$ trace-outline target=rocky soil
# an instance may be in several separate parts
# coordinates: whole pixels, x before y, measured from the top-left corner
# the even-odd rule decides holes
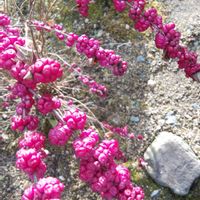
[[[190,146],[200,160],[200,88],[198,83],[186,78],[183,72],[177,68],[177,63],[170,61],[162,61],[162,53],[154,47],[153,37],[147,34],[139,35],[130,41],[123,40],[119,41],[110,33],[101,28],[91,33],[91,35],[101,39],[104,47],[116,50],[123,58],[129,62],[129,68],[127,74],[121,78],[116,78],[109,75],[103,76],[97,73],[97,78],[107,85],[110,91],[109,97],[105,100],[99,100],[94,104],[98,106],[92,108],[100,119],[109,121],[113,124],[119,126],[129,125],[131,131],[137,134],[144,134],[144,142],[136,141],[122,140],[125,144],[123,147],[129,160],[127,166],[131,169],[134,181],[139,185],[144,187],[146,194],[146,200],[150,200],[152,192],[159,189],[159,194],[156,198],[162,200],[196,200],[200,199],[200,180],[196,181],[189,195],[185,197],[180,197],[176,196],[167,189],[155,184],[144,172],[136,167],[136,155],[143,156],[143,153],[159,132],[164,131],[171,132],[183,138]],[[15,162],[16,140],[19,135],[15,135],[9,131],[5,134],[5,130],[9,130],[8,126],[5,122],[11,112],[1,110],[1,118],[0,125],[2,128],[1,132],[4,139],[1,143],[0,166],[0,193],[3,200],[16,200],[20,199],[21,193],[30,183],[23,174],[14,168]],[[51,151],[47,161],[48,165],[48,175],[59,177],[65,184],[66,189],[62,199],[71,200],[96,200],[101,198],[92,192],[86,185],[78,180],[78,173],[77,164],[74,157],[70,153],[69,148],[60,150],[56,149]],[[174,21],[183,36],[182,42],[200,54],[200,9],[199,0],[159,0],[163,8],[166,17],[166,21]],[[89,20],[83,20],[81,26],[86,27],[90,27],[93,22]],[[130,26],[124,25],[124,30],[133,31]],[[7,80],[1,80],[1,86],[7,85]],[[75,23],[74,27],[78,26]]]

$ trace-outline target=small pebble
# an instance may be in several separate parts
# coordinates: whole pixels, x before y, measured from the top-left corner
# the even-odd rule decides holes
[[[166,119],[166,123],[169,124],[174,124],[175,125],[177,121],[176,116],[167,116]]]
[[[140,120],[141,119],[137,116],[131,116],[130,120],[131,120],[132,123],[138,123]]]
[[[85,23],[88,23],[89,21],[89,19],[87,17],[85,20]]]
[[[130,28],[130,27],[127,23],[125,26],[126,31],[127,30],[131,29]]]
[[[158,190],[154,190],[151,194],[150,197],[154,200],[158,199],[159,195],[160,195],[161,189],[156,189]]]
[[[145,62],[145,60],[144,56],[141,55],[137,57],[136,60],[138,62]]]
[[[167,124],[175,125],[177,122],[177,117],[175,115],[175,111],[170,111],[166,114],[165,119]]]
[[[99,30],[97,34],[97,37],[102,37],[103,34],[103,30]]]
[[[151,87],[154,87],[156,85],[156,81],[149,79],[151,80],[148,80],[147,84]]]
[[[196,110],[200,109],[200,104],[196,103],[193,103],[192,106],[192,108]]]
[[[62,176],[59,176],[59,178],[62,182],[63,181],[66,179]]]

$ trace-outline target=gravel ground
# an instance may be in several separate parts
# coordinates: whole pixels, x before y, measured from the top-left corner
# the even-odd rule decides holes
[[[107,120],[118,126],[122,126],[128,124],[131,130],[136,134],[144,134],[144,142],[122,140],[126,143],[125,148],[127,156],[131,161],[135,161],[137,155],[142,156],[146,148],[160,131],[169,131],[182,137],[192,148],[200,159],[200,100],[199,96],[200,92],[200,88],[198,83],[186,78],[183,72],[178,69],[175,62],[166,62],[162,60],[162,53],[155,49],[152,38],[144,35],[140,35],[131,43],[114,41],[113,36],[102,30],[94,34],[98,37],[104,37],[104,47],[117,50],[129,64],[129,69],[127,74],[122,78],[115,78],[109,75],[104,76],[100,73],[97,78],[107,85],[110,91],[110,96],[105,101],[99,100],[95,104],[99,106],[93,109],[101,120]],[[71,200],[96,200],[101,198],[92,192],[87,186],[78,180],[78,175],[77,163],[71,153],[64,149],[60,150],[56,149],[54,153],[51,151],[47,161],[48,165],[48,171],[46,175],[57,176],[65,183],[66,189],[62,199]],[[200,11],[199,0],[165,0],[161,1],[165,6],[167,21],[174,21],[183,36],[182,42],[200,54],[200,47],[199,43],[200,35]],[[30,183],[23,174],[14,167],[15,163],[16,139],[10,131],[8,135],[4,135],[5,141],[1,142],[0,169],[0,193],[3,200],[16,200],[20,199],[21,193]],[[177,199],[169,194],[162,198],[162,200]],[[2,116],[1,125],[5,131],[6,127],[4,121],[5,116]],[[200,196],[199,190],[197,190],[197,197]],[[146,200],[150,200],[150,196],[146,196]],[[1,80],[3,86],[7,84]],[[189,200],[187,197],[182,200]]]

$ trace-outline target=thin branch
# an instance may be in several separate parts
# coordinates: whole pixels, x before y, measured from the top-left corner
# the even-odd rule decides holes
[[[52,4],[50,6],[47,12],[46,13],[46,18],[45,16],[46,20],[48,18],[48,14],[51,13],[52,9],[56,3],[57,1],[58,0],[54,0]]]
[[[29,3],[30,8],[29,11],[29,17],[28,17],[31,22],[31,19],[34,7],[35,3],[35,0],[30,0]]]
[[[57,120],[63,122],[61,123],[65,123],[65,120],[64,122],[63,118],[59,112],[60,111],[54,110],[52,111],[54,116],[55,116]],[[41,96],[34,91],[35,90],[29,89],[30,92],[34,95],[36,99],[39,99]]]
[[[42,29],[40,36],[41,34],[42,39],[42,43],[40,53],[43,57],[43,52],[45,44],[45,42],[44,33]]]
[[[155,31],[160,33],[165,36],[164,32],[161,30],[156,26],[152,23],[151,22],[151,26],[154,27],[152,29],[154,30],[152,30],[154,34]],[[192,77],[193,79],[194,80],[198,82],[200,82],[200,72],[195,73]],[[132,7],[132,5],[128,2],[126,0],[126,4],[130,7]],[[135,29],[131,29],[134,30],[135,32]]]
[[[36,51],[36,55],[37,53],[36,57],[39,58],[39,53],[35,39],[32,28],[30,27],[29,26],[31,35],[33,42],[34,48]]]

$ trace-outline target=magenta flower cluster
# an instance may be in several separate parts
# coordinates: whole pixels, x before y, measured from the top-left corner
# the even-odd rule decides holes
[[[77,6],[79,11],[82,16],[87,17],[88,16],[88,12],[89,4],[91,0],[76,0]]]
[[[87,117],[86,118],[86,114],[77,109],[73,110],[69,110],[68,113],[67,111],[63,117],[63,122],[58,123],[57,126],[56,126],[50,130],[48,135],[49,141],[52,145],[60,146],[64,146],[70,138],[74,131],[79,130],[83,130],[85,126]]]
[[[179,31],[178,33],[175,29],[175,24],[173,23],[168,23],[170,24],[165,24],[162,28],[162,33],[158,32],[155,37],[155,39],[156,47],[164,50],[165,52],[165,57],[168,58],[177,58],[177,57],[179,53],[179,43],[181,35]]]
[[[36,83],[48,83],[53,82],[62,76],[62,73],[63,71],[59,62],[55,60],[48,58],[41,58],[43,59],[38,59],[31,67],[31,73],[33,76],[33,81]]]
[[[162,16],[158,15],[157,10],[154,8],[150,8],[146,10],[145,9],[146,0],[135,0],[133,1],[129,1],[129,3],[125,2],[130,6],[129,12],[129,16],[134,22],[134,27],[137,31],[142,32],[150,28],[155,32],[155,44],[157,48],[162,49],[164,53],[164,57],[167,59],[177,59],[178,61],[178,66],[179,68],[184,70],[186,74],[186,77],[191,77],[192,79],[194,74],[200,71],[200,65],[197,61],[197,54],[191,51],[190,51],[185,47],[180,44],[181,33],[175,30],[175,24],[173,23],[163,24],[162,20]],[[117,1],[113,0],[114,4],[117,11],[121,11],[122,10],[116,8],[117,3],[114,3]],[[125,6],[120,6],[123,7]]]
[[[66,43],[65,41],[66,46],[71,47],[73,46],[78,39],[79,37],[77,34],[73,33],[69,33],[66,37]]]
[[[91,129],[89,129],[84,131],[80,134],[79,138],[74,141],[73,145],[75,152],[76,157],[80,159],[80,169],[79,173],[80,179],[88,183],[94,192],[98,192],[103,198],[108,200],[115,199],[126,200],[130,199],[137,200],[144,200],[144,195],[143,190],[139,187],[134,187],[131,182],[129,170],[125,167],[116,163],[114,159],[119,159],[123,156],[120,150],[118,142],[115,140],[103,140],[100,144],[98,133]]]
[[[59,124],[50,130],[48,136],[49,142],[53,145],[60,146],[64,146],[66,144],[73,132],[72,131],[67,125],[64,125],[60,123]]]
[[[32,149],[27,149],[21,148],[16,154],[16,159],[17,157],[16,163],[16,167],[23,171],[28,175],[31,180],[34,180],[34,176],[36,176],[38,180],[39,179],[43,177],[46,171],[46,165],[43,161],[42,159],[43,157],[40,152],[39,153],[36,149],[30,148]]]
[[[19,97],[24,98],[22,97],[28,94],[32,94],[28,91],[28,89],[25,85],[20,83],[21,82],[16,82],[13,87],[10,88],[12,93],[15,98]]]
[[[11,119],[11,126],[12,130],[17,130],[22,132],[26,127],[29,130],[33,130],[37,129],[39,122],[39,120],[37,116],[31,115],[24,115],[26,116],[18,115],[14,115]]]
[[[57,200],[61,199],[61,193],[63,192],[64,188],[64,184],[61,183],[58,179],[51,177],[46,177],[48,178],[43,178],[38,181],[37,183],[32,186],[31,186],[25,190],[23,196],[22,195],[22,200],[47,200],[52,199]]]
[[[68,127],[72,130],[83,130],[85,126],[87,118],[86,114],[78,109],[72,109],[68,111],[64,114],[63,119]]]
[[[98,192],[104,199],[125,199],[144,200],[144,195],[142,189],[132,185],[128,169],[115,163],[124,157],[120,149],[117,140],[104,140],[100,142],[99,134],[92,129],[84,130],[86,125],[87,119],[87,115],[73,105],[68,104],[68,109],[64,114],[59,109],[61,106],[61,102],[49,93],[39,94],[38,85],[51,83],[62,77],[63,71],[59,62],[50,58],[41,58],[31,61],[26,58],[20,50],[24,48],[25,40],[20,37],[20,31],[11,26],[9,17],[0,13],[0,66],[10,74],[16,81],[12,87],[8,87],[11,93],[10,99],[20,99],[16,107],[16,113],[12,118],[11,128],[20,132],[24,132],[24,136],[19,139],[19,149],[16,154],[16,167],[26,173],[33,183],[29,188],[25,190],[21,200],[36,200],[55,199],[59,200],[64,189],[64,185],[57,179],[51,177],[43,178],[47,168],[44,160],[47,154],[44,148],[45,142],[45,135],[39,131],[39,122],[41,118],[50,113],[55,117],[58,122],[48,133],[48,137],[50,144],[58,146],[64,146],[74,133],[81,131],[80,135],[74,140],[73,145],[76,157],[80,159],[80,178],[89,184],[94,192]],[[72,33],[67,34],[63,33],[63,27],[59,25],[53,25],[53,27],[41,22],[30,22],[31,27],[34,24],[38,30],[54,31],[59,40],[66,40],[66,45],[71,46],[75,45],[78,52],[82,53],[98,62],[102,65],[112,70],[113,74],[117,75],[121,75],[125,72],[127,65],[114,51],[108,50],[101,48],[98,41],[92,38],[88,38],[86,35],[78,36]],[[92,92],[102,96],[107,92],[106,88],[93,81],[90,77],[79,74],[79,78],[83,83],[89,87]],[[41,113],[36,117],[36,113]]]
[[[0,13],[0,26],[5,26],[10,25],[10,19],[7,15]]]
[[[108,95],[108,91],[106,87],[103,85],[98,83],[88,75],[83,75],[82,70],[79,66],[74,63],[73,63],[69,69],[69,71],[74,73],[81,82],[82,83],[87,86],[89,87],[89,91],[92,93],[96,94],[101,97],[102,97],[102,98],[107,96]]]
[[[93,152],[95,146],[99,140],[99,137],[97,131],[96,133],[93,129],[89,129],[81,132],[78,139],[76,139],[73,143],[73,145],[75,152],[76,157],[81,159],[84,158],[89,158],[91,156],[91,152]]]
[[[21,83],[23,83],[26,87],[31,88],[35,88],[37,83],[48,83],[56,81],[56,80],[62,76],[62,71],[63,71],[60,65],[60,63],[55,60],[48,58],[40,58],[42,59],[38,59],[34,64],[30,66],[21,61],[16,62],[18,63],[13,63],[13,65],[9,68],[11,76],[17,80]],[[4,67],[5,66],[5,62],[1,65]]]
[[[33,99],[32,95],[28,94],[23,97],[21,97],[21,102],[17,104],[16,109],[17,116],[18,115],[23,115],[23,112],[25,112],[26,116],[30,111],[30,110],[34,103],[34,99]]]
[[[129,11],[129,17],[133,20],[138,20],[142,13],[144,9],[146,2],[143,0],[134,0],[134,2],[132,1],[131,7]]]
[[[18,103],[16,107],[16,115],[14,115],[11,119],[12,123],[11,124],[11,128],[14,130],[22,131],[26,128],[29,130],[35,130],[38,126],[39,121],[38,117],[30,114],[31,109],[35,102],[32,94],[29,92],[27,87],[23,84],[19,82],[16,82],[13,87],[11,87],[12,98],[14,99],[19,98],[21,99],[21,102]]]
[[[16,167],[23,171],[28,175],[31,180],[34,180],[34,175],[38,179],[42,178],[44,175],[46,171],[46,165],[42,159],[46,156],[43,149],[44,147],[45,137],[42,133],[38,132],[25,132],[23,137],[19,142],[19,146],[21,149],[17,151],[16,156],[17,160],[16,161]]]
[[[78,37],[76,44],[76,48],[79,53],[84,54],[89,58],[91,58],[95,57],[96,53],[100,46],[100,45],[99,41],[93,38],[89,38],[85,35],[80,35],[82,36]]]
[[[111,125],[106,122],[103,122],[103,126],[112,132],[124,137],[127,137],[129,133],[128,131],[128,127],[127,126],[121,127],[115,127]]]
[[[176,59],[178,64],[179,68],[184,70],[186,74],[186,77],[190,77],[194,79],[194,74],[200,71],[200,63],[198,63],[197,57],[198,57],[196,53],[188,50],[188,49],[180,44],[181,33],[175,30],[175,24],[173,23],[164,24],[161,16],[160,16],[155,8],[150,8],[145,11],[146,0],[113,0],[114,8],[115,6],[116,11],[120,12],[124,11],[129,6],[129,16],[134,22],[134,27],[137,31],[142,32],[146,31],[150,27],[155,34],[155,43],[156,47],[163,50],[164,58],[167,59]]]
[[[83,84],[89,87],[91,92],[94,93],[96,93],[98,96],[102,97],[106,97],[107,95],[107,88],[105,86],[98,83],[93,79],[91,77],[84,75],[80,75],[78,78]]]
[[[59,40],[62,37],[59,35],[63,35],[62,40],[64,40],[66,45],[71,48],[74,44],[76,46],[76,50],[81,54],[83,54],[89,58],[93,58],[94,61],[99,63],[102,67],[105,67],[111,70],[113,74],[117,76],[121,76],[126,72],[127,68],[127,62],[123,61],[121,57],[122,56],[117,55],[113,50],[104,49],[100,46],[100,42],[97,40],[93,38],[89,38],[85,35],[83,35],[79,36],[73,33],[65,33],[64,31],[60,30],[61,26],[59,29],[54,26],[49,26],[46,24],[42,23],[38,21],[33,21],[33,23],[36,27],[37,30],[42,30],[40,29],[46,30],[50,30],[54,31]]]
[[[17,46],[23,46],[25,42],[25,40],[20,37],[19,36],[19,30],[16,28],[11,29],[10,26],[7,26],[10,24],[10,20],[9,17],[3,14],[0,14],[0,26],[6,26],[5,29],[0,29],[0,68],[6,69],[9,70],[15,65],[16,65],[16,61],[13,59],[17,57]]]
[[[115,9],[119,12],[121,12],[125,10],[126,6],[126,1],[124,0],[113,0],[113,2]]]
[[[19,144],[19,148],[21,148],[28,149],[33,148],[37,150],[42,150],[40,149],[44,148],[45,140],[46,139],[44,135],[40,132],[35,132],[27,131],[29,132],[25,132],[23,138],[20,139]]]
[[[38,111],[45,115],[50,112],[52,112],[52,111],[57,109],[61,107],[61,103],[60,100],[54,97],[50,94],[46,93],[47,94],[43,94],[38,100],[37,103],[37,107]]]

